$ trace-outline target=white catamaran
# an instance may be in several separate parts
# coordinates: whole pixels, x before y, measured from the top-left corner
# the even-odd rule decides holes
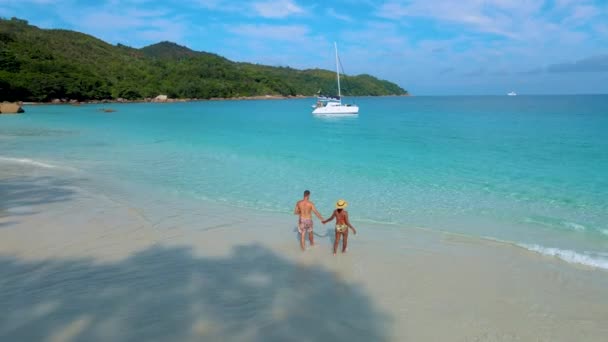
[[[314,109],[312,114],[319,115],[337,115],[335,116],[344,115],[358,115],[359,109],[358,105],[350,104],[343,104],[342,100],[340,84],[339,60],[338,55],[337,45],[338,44],[334,43],[335,51],[336,65],[336,69],[338,93],[338,97],[317,96],[317,101],[316,105],[313,105]]]

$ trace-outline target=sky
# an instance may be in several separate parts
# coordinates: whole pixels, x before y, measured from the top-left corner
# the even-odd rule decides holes
[[[192,0],[170,1],[146,0],[0,0],[0,17],[9,18],[15,16],[42,28],[58,28],[74,30],[90,34],[113,44],[119,43],[137,48],[162,41],[172,41],[195,50],[216,53],[231,60],[297,68],[321,68],[334,70],[333,43],[337,42],[344,71],[350,75],[365,73],[397,83],[414,95],[459,95],[504,94],[513,90],[520,94],[573,94],[608,93],[608,0],[408,0],[323,0]]]

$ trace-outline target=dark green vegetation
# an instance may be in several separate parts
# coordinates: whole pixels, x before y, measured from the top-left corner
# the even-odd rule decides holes
[[[324,70],[298,70],[287,67],[274,67],[245,63],[236,63],[214,54],[194,51],[170,42],[164,42],[138,49],[119,44],[115,46],[88,35],[68,30],[48,30],[29,25],[26,21],[13,18],[9,20],[0,19],[0,101],[49,101],[57,98],[80,100],[125,99],[132,100],[153,97],[159,94],[165,94],[172,98],[224,98],[265,95],[313,95],[320,89],[329,96],[335,91],[335,73]],[[408,93],[396,84],[366,75],[345,76],[343,91],[345,95],[400,95]]]

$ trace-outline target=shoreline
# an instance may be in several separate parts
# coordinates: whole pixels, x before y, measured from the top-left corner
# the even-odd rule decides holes
[[[493,237],[477,235],[464,232],[451,231],[446,227],[438,226],[428,227],[409,225],[403,222],[387,222],[365,219],[355,219],[354,222],[358,225],[381,229],[389,233],[403,229],[421,234],[442,235],[454,239],[463,239],[475,241],[481,244],[487,244],[498,245],[518,251],[524,251],[543,259],[552,260],[558,263],[562,263],[567,267],[583,268],[608,274],[608,260],[598,255],[591,255],[570,249],[511,240],[505,240]],[[267,216],[273,219],[291,217],[290,212],[259,208],[255,208],[245,205],[230,204],[217,200],[188,197],[178,199],[185,207],[190,206],[188,202],[199,203],[206,207],[210,207],[220,212],[242,211],[254,216]],[[0,161],[9,164],[13,164],[16,169],[40,169],[36,172],[70,173],[77,174],[80,170],[66,166],[57,166],[43,161],[39,161],[26,158],[15,158],[0,156]],[[168,194],[148,189],[133,188],[132,192],[146,191],[154,198],[163,198]],[[129,188],[129,183],[122,184],[117,180],[112,180],[113,184],[109,188]],[[114,197],[115,193],[107,193],[106,197]],[[104,192],[103,187],[94,190]],[[0,222],[2,218],[1,205],[0,207]],[[125,193],[120,197],[129,197]],[[330,226],[322,226],[323,230]],[[3,175],[0,171],[0,181]],[[198,209],[192,208],[193,212]]]
[[[360,234],[349,236],[349,253],[332,257],[332,226],[315,223],[316,246],[304,252],[299,251],[294,215],[258,211],[142,190],[106,186],[98,181],[90,184],[78,172],[36,167],[25,163],[5,170],[0,178],[0,187],[7,195],[0,203],[0,276],[23,294],[11,295],[10,286],[0,288],[0,302],[9,314],[0,330],[0,337],[23,338],[30,331],[44,331],[48,335],[62,334],[86,317],[86,328],[117,333],[114,339],[121,339],[123,332],[142,339],[151,328],[182,340],[211,339],[251,340],[230,335],[230,323],[247,327],[252,316],[262,321],[254,325],[275,325],[290,316],[291,330],[312,325],[325,332],[323,324],[340,316],[346,326],[359,326],[351,340],[401,341],[406,340],[524,340],[569,341],[585,336],[585,341],[602,341],[608,331],[602,320],[608,313],[608,272],[566,262],[505,243],[457,234],[410,227],[353,222]],[[143,315],[151,315],[149,320],[169,322],[176,314],[192,324],[179,329],[174,325],[110,326],[105,319],[107,310],[119,312],[126,304],[131,308],[121,321],[130,322]],[[216,312],[192,311],[189,303],[207,308],[218,299],[220,303]],[[165,310],[151,310],[148,305],[153,298],[167,303]],[[30,318],[49,304],[51,313],[36,320]],[[43,201],[30,196],[39,192],[52,194]],[[101,295],[106,305],[87,305]],[[58,278],[58,287],[45,285],[45,280]],[[303,311],[299,298],[314,306]],[[269,332],[254,330],[254,336],[268,337]],[[33,169],[36,178],[22,176]],[[361,321],[375,321],[377,325],[361,325]],[[134,286],[138,292],[124,292]],[[69,306],[60,301],[65,296]]]
[[[153,98],[140,99],[134,100],[121,99],[105,100],[91,100],[81,101],[66,99],[56,101],[56,100],[45,102],[37,102],[17,101],[14,103],[19,103],[23,105],[80,105],[95,104],[144,103],[170,103],[193,102],[218,101],[232,101],[255,100],[278,100],[301,99],[316,98],[316,96],[298,95],[291,96],[273,95],[259,95],[257,96],[245,96],[225,98],[216,98],[202,99],[192,98],[180,99],[168,98],[165,100],[156,100]],[[348,97],[413,97],[413,95],[407,94],[401,95],[372,95],[350,96]]]
[[[245,97],[223,98],[197,99],[196,98],[178,99],[168,98],[165,100],[155,100],[152,98],[132,100],[123,99],[103,100],[88,100],[84,101],[70,100],[43,102],[19,102],[25,105],[77,105],[100,104],[120,104],[143,103],[171,103],[194,102],[212,101],[247,100],[278,100],[304,98],[312,98],[308,96],[283,96],[267,95],[265,96],[255,96]]]
[[[354,220],[355,225],[367,227],[371,230],[381,230],[386,234],[400,234],[401,230],[418,235],[440,236],[448,240],[466,240],[477,244],[499,246],[517,253],[522,252],[529,254],[541,259],[567,267],[580,268],[592,271],[608,274],[608,268],[565,259],[559,255],[545,254],[536,249],[518,242],[502,240],[490,237],[479,236],[456,232],[438,228],[411,226],[401,223],[382,222],[367,220]],[[177,195],[158,192],[151,192],[147,195],[152,195],[156,200],[169,196],[169,201],[179,199],[180,205],[176,207],[169,206],[170,209],[187,208],[178,210],[184,211],[195,210],[201,204],[203,217],[211,212],[230,213],[228,212],[239,212],[239,217],[252,217],[261,218],[262,221],[277,222],[281,223],[295,221],[294,216],[287,212],[253,208],[246,206],[231,205],[223,202],[208,199],[188,198],[182,198]],[[70,174],[78,179],[79,170],[69,167],[62,167],[32,160],[20,158],[0,157],[0,162],[14,164],[13,171],[27,169],[27,173],[36,168],[35,174],[40,175],[48,174],[44,177],[55,177],[59,174]],[[120,200],[111,199],[115,194],[111,192],[107,193],[100,188],[96,189],[82,188],[82,184],[75,184],[76,192],[84,191],[85,197],[90,198],[98,196],[110,201],[112,205],[132,207],[129,203],[132,199],[125,198],[129,191],[123,190],[125,194],[118,195]],[[10,220],[11,216],[21,216],[20,208],[13,212],[9,207],[0,206],[0,221]],[[158,228],[173,228],[172,224],[160,217],[145,219],[150,225],[152,221],[163,221],[163,224],[152,224]],[[13,173],[0,173],[0,182],[22,174],[20,172]],[[331,230],[332,226],[316,223],[317,229]],[[385,239],[371,236],[370,238],[377,241],[381,241]],[[23,215],[27,217],[32,208],[28,208]],[[50,203],[36,203],[43,208]],[[221,219],[222,215],[214,214],[214,219]],[[150,214],[155,213],[155,209],[147,208]],[[143,194],[136,202],[145,200]],[[186,229],[193,229],[188,222]],[[120,188],[125,185],[112,184]],[[140,207],[141,203],[133,205]],[[130,191],[137,191],[131,188]]]

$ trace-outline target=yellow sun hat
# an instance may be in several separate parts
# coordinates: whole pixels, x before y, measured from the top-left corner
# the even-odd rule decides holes
[[[339,209],[343,209],[347,207],[348,205],[348,204],[345,200],[341,199],[336,202],[336,208]]]

